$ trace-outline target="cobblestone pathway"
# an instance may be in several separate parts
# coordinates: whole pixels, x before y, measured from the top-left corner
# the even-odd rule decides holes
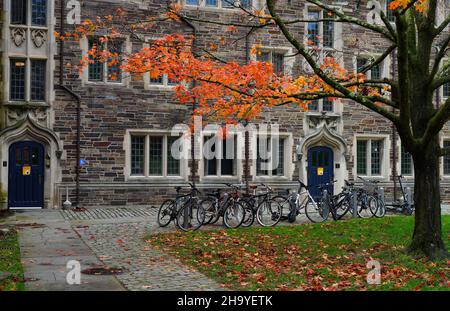
[[[113,219],[117,219],[139,217],[156,217],[157,212],[157,208],[143,208],[137,207],[133,208],[125,207],[119,208],[102,208],[88,209],[81,212],[76,212],[72,210],[65,210],[61,211],[62,216],[67,220],[90,220]]]
[[[106,265],[113,267],[120,267],[125,269],[125,273],[117,275],[118,280],[129,290],[218,290],[223,289],[216,283],[198,272],[190,269],[183,265],[177,260],[154,249],[143,241],[142,237],[150,232],[155,232],[154,219],[149,222],[140,221],[136,222],[86,224],[73,227],[93,251]]]

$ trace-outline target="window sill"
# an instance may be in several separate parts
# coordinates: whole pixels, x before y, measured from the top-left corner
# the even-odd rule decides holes
[[[214,12],[223,12],[234,13],[239,12],[242,10],[238,8],[222,8],[210,6],[189,5],[186,4],[184,5],[183,6],[183,10],[192,11],[198,11],[198,10]]]
[[[149,84],[145,86],[145,90],[150,90],[166,91],[171,92],[175,91],[174,89],[175,85],[155,85]]]
[[[4,103],[4,106],[17,107],[25,107],[23,108],[30,107],[44,107],[42,108],[50,107],[50,106],[47,102],[37,101],[6,101],[8,102]]]
[[[159,182],[163,180],[170,181],[184,181],[185,179],[184,177],[180,176],[139,176],[135,175],[133,176],[128,176],[127,181],[147,181],[145,182],[152,181],[157,181]]]
[[[88,81],[84,81],[85,86],[102,86],[100,85],[108,86],[123,87],[125,86],[125,82],[112,82],[96,81],[92,81],[86,80]]]

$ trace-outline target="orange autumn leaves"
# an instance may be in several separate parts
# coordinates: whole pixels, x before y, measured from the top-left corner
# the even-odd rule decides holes
[[[414,2],[414,6],[417,11],[423,13],[428,9],[429,0],[417,0],[419,1],[411,0],[395,0],[390,3],[389,7],[391,10],[395,10],[401,8],[407,8],[410,3]]]

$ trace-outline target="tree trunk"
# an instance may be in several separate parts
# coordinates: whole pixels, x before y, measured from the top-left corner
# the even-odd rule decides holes
[[[428,147],[417,154],[413,154],[415,174],[414,200],[415,214],[415,223],[413,237],[412,241],[408,248],[408,252],[415,255],[424,256],[434,259],[447,257],[448,253],[445,248],[442,238],[441,215],[440,182],[440,174],[439,157],[437,153],[439,145],[438,136],[433,141],[429,143]]]

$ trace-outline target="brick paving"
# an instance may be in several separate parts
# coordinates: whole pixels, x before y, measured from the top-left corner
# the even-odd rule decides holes
[[[218,290],[222,289],[219,284],[192,269],[188,268],[172,257],[162,253],[156,250],[143,241],[143,237],[150,232],[168,231],[173,229],[158,230],[154,224],[155,220],[146,221],[117,223],[100,223],[74,226],[74,228],[83,239],[104,263],[109,266],[125,268],[125,273],[116,276],[121,283],[129,290],[144,291],[167,290]]]

